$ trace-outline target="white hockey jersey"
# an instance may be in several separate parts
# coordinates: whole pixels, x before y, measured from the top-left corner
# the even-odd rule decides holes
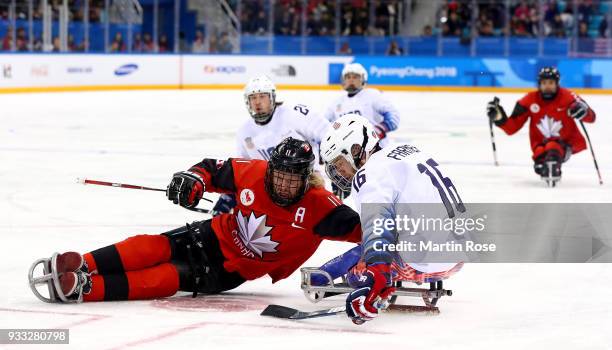
[[[398,128],[400,121],[399,113],[395,108],[383,95],[379,90],[371,88],[364,88],[355,95],[351,97],[345,92],[332,103],[326,111],[324,117],[331,122],[342,116],[350,113],[354,113],[362,116],[369,120],[372,124],[377,125],[383,123],[388,131],[392,131]]]
[[[460,214],[465,209],[457,192],[450,179],[444,177],[441,169],[436,161],[413,145],[392,143],[372,155],[366,163],[354,176],[352,192],[357,209],[360,213],[363,233],[363,239],[362,243],[366,252],[380,236],[373,232],[376,219],[387,218],[395,219],[397,214],[401,216],[408,214],[419,217],[424,206],[418,204],[434,203],[426,207],[430,216],[432,207],[438,217],[449,217]],[[456,263],[419,263],[408,261],[403,261],[416,270],[427,273],[446,271],[453,267]]]
[[[266,125],[258,125],[251,117],[244,124],[237,133],[237,153],[239,157],[250,159],[258,159],[269,160],[273,149],[284,139],[288,137],[292,137],[310,142],[313,147],[313,151],[315,155],[315,169],[320,169],[319,162],[319,145],[330,124],[328,121],[312,110],[307,106],[300,104],[288,104],[284,103],[277,106],[271,119]]]

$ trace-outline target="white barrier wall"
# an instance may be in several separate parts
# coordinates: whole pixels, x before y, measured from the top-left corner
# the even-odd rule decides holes
[[[243,84],[254,75],[265,74],[271,77],[277,84],[294,85],[324,85],[328,83],[329,63],[351,62],[351,57],[318,56],[314,57],[276,56],[171,55],[122,55],[58,54],[1,54],[0,59],[0,89],[63,87],[158,87],[177,88],[181,86],[216,85],[230,85]]]
[[[7,87],[64,87],[87,86],[110,86],[177,85],[180,79],[179,56],[165,55],[98,55],[80,54],[50,55],[42,54],[38,55],[17,54],[13,55],[0,55],[0,88]]]
[[[269,76],[275,83],[289,85],[324,85],[328,84],[329,63],[351,62],[352,58],[348,57],[319,56],[315,57],[283,56],[204,56],[188,55],[183,57],[183,84],[188,85],[211,84],[243,84],[251,77],[262,74]]]

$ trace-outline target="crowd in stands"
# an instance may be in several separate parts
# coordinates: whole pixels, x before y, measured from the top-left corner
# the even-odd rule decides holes
[[[380,36],[395,35],[399,33],[399,24],[402,15],[401,10],[402,0],[376,0],[372,1],[360,0],[341,0],[338,9],[336,0],[309,0],[304,7],[304,1],[298,0],[279,0],[274,2],[274,8],[270,11],[270,2],[262,0],[242,1],[240,8],[236,7],[237,11],[240,15],[242,30],[243,34],[266,35],[271,31],[277,35],[302,35],[302,21],[305,21],[305,34],[310,36],[361,35],[367,35]],[[272,26],[270,22],[270,12],[274,16]],[[336,24],[336,18],[339,18],[339,25]]]
[[[558,38],[566,38],[576,35],[581,38],[611,37],[608,25],[612,15],[612,1],[596,0],[476,0],[438,0],[440,4],[433,23],[424,25],[422,33],[412,33],[426,37],[438,35],[463,38],[504,36],[525,37],[536,37],[541,35]],[[403,0],[282,0],[227,0],[238,16],[242,35],[323,36],[394,36],[401,34],[402,25],[407,22],[405,7],[409,3]],[[53,37],[50,47],[43,48],[42,38],[36,35],[30,43],[28,36],[29,31],[21,25],[15,29],[8,25],[10,16],[8,6],[0,6],[0,50],[7,51],[60,51],[59,37]],[[232,53],[233,45],[228,33],[209,33],[203,28],[198,28],[190,33],[188,41],[184,32],[180,34],[178,46],[180,52],[209,53]],[[173,52],[166,34],[160,33],[155,41],[151,33],[136,31],[129,46],[124,33],[115,30],[111,35],[108,52]],[[105,0],[89,0],[89,23],[100,23],[106,20]],[[85,18],[85,0],[69,0],[70,20],[79,22]],[[13,13],[18,20],[27,20],[29,11],[26,1],[19,0]],[[72,33],[68,37],[68,51],[87,51],[88,43],[83,40],[76,42]],[[54,21],[58,19],[63,0],[48,0]],[[403,51],[400,42],[393,40],[386,51],[390,55],[402,55]],[[34,21],[42,21],[41,0],[34,0],[32,15]],[[338,54],[351,54],[352,50],[348,42],[342,41]],[[412,10],[421,2],[430,0],[412,0]]]
[[[476,1],[477,10],[473,8],[474,3],[470,0],[450,0],[445,2],[439,10],[440,29],[443,36],[502,36],[507,34],[517,37],[535,37],[541,35],[549,37],[565,38],[573,36],[576,29],[578,37],[587,38],[606,37],[608,33],[608,17],[612,3],[604,7],[603,1],[593,0],[545,0],[540,7],[540,1],[528,0],[511,1],[508,10],[505,1]]]

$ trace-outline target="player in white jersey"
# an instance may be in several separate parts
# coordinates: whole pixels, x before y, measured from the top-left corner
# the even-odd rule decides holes
[[[307,141],[312,145],[315,156],[315,171],[320,170],[319,159],[319,146],[322,137],[330,126],[329,122],[309,107],[302,104],[288,104],[276,100],[276,86],[266,75],[251,78],[244,88],[244,101],[251,118],[246,121],[237,132],[236,140],[237,144],[237,154],[240,158],[269,160],[271,153],[280,142],[288,137]],[[228,212],[235,206],[235,199],[228,195],[222,195],[213,209],[213,215]]]
[[[272,150],[284,139],[288,137],[309,141],[315,149],[315,154],[317,158],[316,164],[318,164],[318,147],[324,134],[329,126],[329,122],[307,106],[302,104],[289,104],[276,101],[276,89],[272,81],[266,75],[252,78],[245,87],[244,93],[245,103],[251,117],[239,130],[237,134],[237,143],[238,155],[244,158],[268,160]]]
[[[368,77],[367,72],[361,64],[357,63],[346,64],[342,71],[342,87],[346,92],[339,97],[329,106],[324,115],[328,120],[332,122],[344,115],[349,114],[357,114],[362,116],[371,122],[374,126],[383,146],[387,143],[386,134],[397,129],[400,123],[400,116],[398,111],[383,95],[379,90],[365,87]]]
[[[347,296],[347,314],[356,323],[362,323],[377,316],[379,309],[385,305],[383,301],[389,297],[393,291],[392,282],[398,279],[419,281],[446,278],[461,268],[462,263],[416,263],[402,260],[398,254],[375,248],[397,243],[398,238],[394,230],[375,231],[376,219],[397,218],[399,206],[408,206],[411,214],[415,214],[421,210],[419,204],[432,203],[437,215],[452,218],[466,210],[450,178],[444,176],[441,168],[435,160],[415,146],[407,144],[390,144],[381,149],[379,138],[370,122],[360,116],[351,113],[338,119],[321,142],[321,154],[328,175],[337,186],[344,190],[352,186],[355,202],[360,213],[363,232],[359,266],[348,274],[348,282],[356,289]],[[321,268],[335,278],[339,272],[344,274],[354,261],[354,249],[331,261]],[[364,210],[364,204],[375,206],[376,210]]]

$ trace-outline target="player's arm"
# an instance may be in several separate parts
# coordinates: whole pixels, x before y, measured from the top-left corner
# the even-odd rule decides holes
[[[336,104],[337,103],[332,103],[332,104],[327,107],[329,108],[326,108],[323,114],[323,117],[329,122],[333,122],[336,118],[335,112],[334,111],[334,107]]]
[[[503,107],[499,104],[499,100],[497,98],[487,104],[487,114],[491,121],[509,135],[513,134],[520,130],[526,122],[529,116],[529,111],[526,106],[528,105],[527,100],[528,96],[526,96],[516,103],[511,115],[508,117]]]
[[[175,173],[171,182],[167,188],[166,193],[168,199],[179,205],[190,208],[196,207],[204,192],[234,193],[236,190],[234,179],[234,160],[231,158],[226,161],[211,159],[205,159],[199,163],[193,166],[187,171],[183,171]]]
[[[357,174],[353,182],[353,190],[355,194],[357,205],[361,206],[361,216],[363,255],[366,265],[391,264],[392,260],[392,254],[387,250],[379,249],[390,244],[395,244],[397,239],[393,233],[386,230],[378,225],[382,220],[395,218],[395,207],[393,195],[393,184],[392,179],[387,178],[382,181],[374,181],[377,179],[368,179],[368,174],[365,172]]]
[[[382,95],[384,94],[378,92],[374,95],[373,106],[375,111],[383,117],[383,121],[375,126],[380,137],[383,138],[385,137],[387,132],[396,130],[399,126],[400,122],[400,117],[399,112],[391,102]]]
[[[331,209],[326,208],[327,212],[324,216],[314,227],[313,232],[317,235],[329,240],[341,241],[345,241],[357,243],[361,242],[361,230],[359,214],[349,207],[340,203],[338,199],[332,194],[328,192],[328,197],[321,200],[320,205],[325,206],[331,206]]]
[[[393,292],[391,276],[391,265],[393,258],[390,252],[382,247],[396,243],[397,239],[394,233],[387,230],[380,231],[377,224],[381,220],[395,217],[395,213],[393,201],[393,185],[390,179],[379,181],[368,180],[367,174],[357,174],[353,183],[353,190],[356,194],[357,205],[361,204],[361,221],[363,233],[362,239],[363,259],[367,268],[356,283],[356,289],[347,295],[346,304],[346,312],[353,322],[359,324],[374,318],[379,314],[379,310],[387,307],[389,298]],[[359,175],[363,176],[360,180]]]
[[[574,100],[568,108],[568,115],[573,118],[579,121],[588,123],[592,123],[596,120],[596,115],[594,111],[590,107],[581,97],[574,93],[572,93]]]

